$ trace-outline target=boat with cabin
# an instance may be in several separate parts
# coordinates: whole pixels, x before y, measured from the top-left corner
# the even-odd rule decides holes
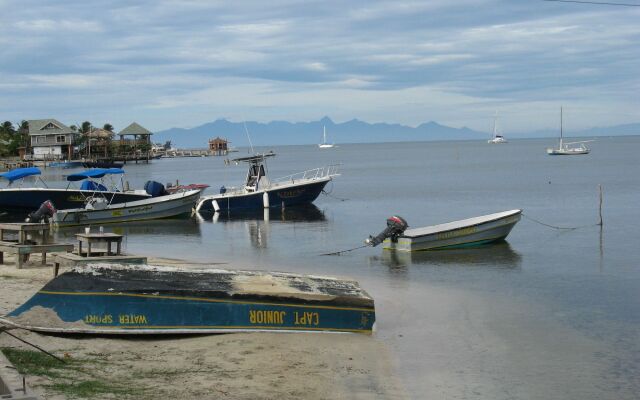
[[[51,188],[40,176],[42,171],[36,167],[19,168],[0,174],[0,178],[8,180],[8,187],[0,189],[0,209],[11,209],[32,211],[49,199],[58,209],[65,209],[83,206],[88,198],[93,196],[99,191],[109,198],[112,204],[114,204],[145,199],[151,197],[145,190],[124,190],[125,184],[123,177],[124,171],[120,169],[93,169],[70,175],[84,178],[80,179],[67,179],[68,183],[66,188]],[[37,186],[31,185],[27,186],[25,178],[35,177]],[[73,187],[73,182],[83,181],[79,188]],[[117,176],[121,178],[119,185],[113,178]]]
[[[408,225],[405,220],[398,216],[390,217],[387,221],[387,228],[376,237],[370,236],[365,243],[372,246],[382,243],[385,249],[410,252],[415,251],[449,249],[463,248],[477,246],[504,240],[515,225],[521,218],[522,210],[516,209],[435,225],[412,229],[407,229]]]
[[[329,277],[272,272],[225,270],[211,267],[199,268],[97,264],[75,268],[60,275],[49,282],[25,303],[1,318],[0,323],[33,331],[72,334],[189,334],[263,331],[274,332],[348,332],[371,334],[375,320],[374,300],[354,281]]]
[[[213,212],[269,208],[282,208],[295,205],[312,203],[320,194],[328,182],[339,175],[337,171],[338,165],[333,165],[312,169],[273,180],[268,179],[266,160],[276,155],[272,152],[230,160],[235,164],[244,163],[248,164],[248,172],[243,186],[227,188],[223,186],[218,194],[205,196],[200,199],[196,207],[197,212]]]

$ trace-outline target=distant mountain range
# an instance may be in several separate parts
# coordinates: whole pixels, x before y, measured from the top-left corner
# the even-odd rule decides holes
[[[334,123],[328,116],[317,121],[303,122],[272,121],[268,123],[250,122],[231,122],[225,119],[221,119],[192,128],[173,128],[155,133],[152,140],[156,143],[163,143],[170,140],[175,148],[202,148],[207,147],[209,139],[219,136],[230,141],[233,147],[245,147],[249,145],[247,134],[248,130],[253,146],[314,144],[321,142],[323,127],[326,127],[328,142],[339,143],[358,143],[448,140],[477,140],[489,138],[489,133],[472,130],[466,127],[460,128],[449,127],[432,121],[413,127],[398,124],[378,123],[372,124],[355,119],[342,123]],[[565,133],[571,137],[582,137],[628,135],[640,135],[640,123],[610,127],[592,128],[587,130]],[[528,133],[511,134],[505,133],[506,138],[526,138],[557,137],[558,131],[542,130]]]

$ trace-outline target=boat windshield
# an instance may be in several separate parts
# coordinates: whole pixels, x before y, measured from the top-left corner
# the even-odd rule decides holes
[[[29,176],[40,175],[41,173],[40,169],[33,167],[29,167],[27,168],[19,168],[0,174],[0,177],[7,179],[10,185],[12,183],[16,180],[22,179]]]

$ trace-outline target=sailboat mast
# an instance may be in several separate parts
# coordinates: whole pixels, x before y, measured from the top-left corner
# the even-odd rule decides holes
[[[561,106],[560,125],[560,146],[559,146],[562,150],[563,142],[563,109]]]
[[[496,137],[497,131],[497,111],[496,111],[494,116],[493,133],[493,139],[497,138]]]
[[[323,144],[324,144],[328,143],[326,141],[326,126],[323,125]]]

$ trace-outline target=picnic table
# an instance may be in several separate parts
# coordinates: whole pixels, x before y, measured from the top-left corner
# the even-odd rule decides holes
[[[123,235],[112,233],[80,233],[75,235],[78,240],[78,255],[83,256],[83,242],[87,245],[86,257],[91,257],[95,254],[101,256],[106,252],[106,256],[113,255],[121,255],[121,244],[123,239]],[[94,245],[104,243],[107,245],[106,250],[96,250]],[[112,244],[116,243],[116,251],[112,253]]]
[[[34,237],[39,236],[42,242],[37,244],[44,244],[48,241],[50,225],[45,223],[0,223],[0,241],[15,242],[18,244],[26,244],[30,233]],[[14,236],[11,234],[15,234],[16,238],[14,239],[9,239],[5,236]]]
[[[73,245],[69,244],[49,243],[49,225],[40,223],[2,223],[0,226],[0,264],[4,264],[4,253],[8,252],[16,254],[16,262],[17,268],[22,268],[23,263],[28,259],[29,254],[36,253],[41,253],[42,257],[41,263],[46,266],[47,258],[47,253],[58,252],[66,252],[73,251]]]

